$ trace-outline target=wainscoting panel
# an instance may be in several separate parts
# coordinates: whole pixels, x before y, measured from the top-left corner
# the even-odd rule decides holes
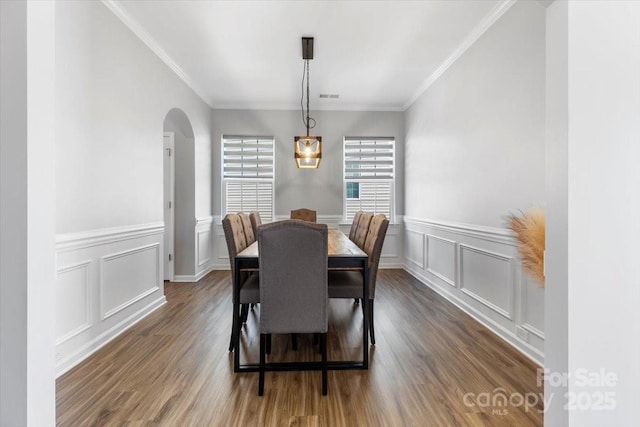
[[[91,293],[89,268],[93,261],[88,260],[77,264],[63,267],[58,269],[56,283],[56,301],[67,301],[67,309],[62,311],[56,306],[56,345],[63,343],[86,330],[90,328],[92,324],[91,307]]]
[[[57,236],[56,325],[56,374],[60,375],[74,366],[148,314],[165,303],[162,275],[162,251],[164,227],[163,222],[144,225],[91,231]]]
[[[444,282],[456,288],[456,259],[457,255],[456,250],[457,245],[455,241],[431,235],[427,235],[427,271]]]
[[[522,284],[520,298],[520,314],[521,312],[519,335],[523,339],[530,343],[534,343],[541,345],[544,341],[544,288],[532,279],[525,275],[522,275]]]
[[[99,284],[101,307],[101,320],[105,320],[110,317],[148,295],[158,290],[161,279],[159,275],[160,268],[159,264],[161,259],[159,242],[148,245],[100,257],[100,269],[101,275]]]
[[[489,328],[538,364],[543,364],[544,334],[544,289],[536,285],[522,273],[515,242],[509,230],[428,220],[404,216],[405,232],[405,269],[417,278]]]
[[[417,231],[413,229],[407,228],[405,233],[406,245],[405,251],[406,255],[406,261],[411,264],[420,269],[425,269],[425,236],[424,232]]]
[[[196,236],[196,276],[194,281],[196,281],[203,277],[213,269],[213,260],[212,255],[214,247],[213,246],[213,234],[214,216],[197,217],[195,230]]]
[[[463,292],[490,309],[510,320],[512,319],[512,301],[514,285],[512,269],[512,258],[505,255],[499,254],[463,244],[460,244],[460,288]]]

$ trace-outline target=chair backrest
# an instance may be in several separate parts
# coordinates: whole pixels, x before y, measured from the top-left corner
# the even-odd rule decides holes
[[[355,213],[350,230],[349,237],[350,240],[354,241],[355,239],[356,232],[357,230],[358,222],[363,211],[359,211]]]
[[[291,210],[290,219],[296,219],[314,223],[317,222],[317,218],[316,211],[304,208],[300,208],[302,209]]]
[[[328,230],[326,224],[317,224],[296,220],[286,220],[262,225],[258,231],[259,258],[260,270],[260,333],[295,333],[326,332],[328,320]]]
[[[364,250],[365,243],[367,234],[369,229],[369,225],[373,217],[373,214],[369,212],[363,212],[360,216],[357,227],[354,240],[353,240],[360,248]]]
[[[262,223],[261,216],[260,218],[260,213],[257,211],[252,211],[249,216],[250,216],[250,220],[254,235],[257,240],[257,229]]]
[[[235,214],[228,214],[223,218],[222,223],[228,250],[229,258],[232,274],[233,276],[234,269],[235,257],[248,246],[241,219],[239,215]]]
[[[247,246],[254,242],[256,239],[252,226],[250,218],[250,215],[239,211],[238,216],[240,217],[242,224],[246,240]]]
[[[377,274],[379,262],[384,241],[388,227],[389,221],[383,214],[378,214],[371,219],[363,250],[367,253],[369,265],[369,298],[372,299],[375,297],[375,291]]]

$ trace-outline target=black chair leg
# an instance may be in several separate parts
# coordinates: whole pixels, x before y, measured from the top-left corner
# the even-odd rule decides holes
[[[244,324],[246,324],[248,316],[249,308],[249,304],[242,304],[241,313],[241,322]]]
[[[291,334],[292,342],[292,348],[295,352],[297,349],[297,334],[293,333]]]
[[[232,333],[229,346],[229,352],[233,352],[234,348],[233,341],[233,331]]]
[[[320,344],[322,356],[322,394],[323,396],[327,395],[328,391],[327,378],[327,333],[322,333],[320,339]]]
[[[260,334],[260,355],[259,378],[259,396],[263,396],[264,392],[264,386],[265,364],[266,338],[266,334]]]
[[[375,345],[374,321],[374,300],[370,298],[369,303],[369,328],[371,341],[371,345]]]
[[[270,355],[271,353],[271,339],[272,335],[271,334],[267,334],[266,349],[266,354]]]

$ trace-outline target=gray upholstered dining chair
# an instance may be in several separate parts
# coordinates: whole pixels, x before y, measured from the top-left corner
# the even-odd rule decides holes
[[[302,209],[291,210],[290,217],[292,219],[296,219],[314,223],[317,222],[317,218],[316,211],[304,208],[300,208]]]
[[[364,250],[365,242],[369,228],[370,223],[373,217],[373,214],[369,212],[363,212],[360,216],[358,222],[355,235],[353,240],[360,248]]]
[[[262,222],[259,211],[252,211],[249,216],[250,216],[250,220],[254,235],[257,240],[257,229],[261,224],[262,226]]]
[[[389,222],[387,218],[382,214],[378,214],[371,219],[363,250],[367,253],[368,257],[369,273],[369,299],[368,303],[369,315],[369,328],[372,345],[375,345],[374,318],[374,301],[375,295],[377,274],[381,253]],[[331,271],[329,274],[329,298],[362,298],[362,272],[356,271]]]
[[[260,347],[259,396],[264,394],[264,378],[267,341],[271,334],[320,333],[320,348],[322,355],[322,394],[327,395],[327,364],[326,335],[328,327],[328,230],[326,224],[317,224],[296,220],[286,220],[263,225],[258,230],[259,259],[260,269]]]
[[[248,246],[242,219],[238,214],[227,214],[222,221],[223,228],[227,245],[233,281],[235,273],[234,265],[236,256]],[[239,303],[241,306],[241,313],[233,313],[234,316],[238,316],[237,322],[245,318],[248,312],[249,304],[255,304],[260,302],[259,281],[259,275],[245,272],[241,272],[239,279],[241,284],[239,298]],[[229,351],[233,351],[233,330],[230,344]]]
[[[349,239],[353,241],[355,241],[355,237],[357,229],[359,219],[363,212],[364,211],[357,211],[354,216],[352,223],[349,234]]]

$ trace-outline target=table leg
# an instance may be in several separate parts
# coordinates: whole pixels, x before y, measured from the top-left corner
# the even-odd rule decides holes
[[[369,285],[368,287],[369,279],[369,275],[368,260],[365,260],[363,268],[363,297],[362,301],[363,313],[363,365],[364,369],[368,369],[369,363],[369,332],[368,328],[369,324]]]
[[[239,311],[240,307],[239,300],[239,289],[240,285],[239,280],[240,275],[238,259],[236,257],[234,265],[234,271],[232,283],[233,283],[233,314],[232,333],[234,345],[234,372],[238,372],[240,365],[240,359],[239,355],[240,349],[239,341],[240,331],[240,326]]]

